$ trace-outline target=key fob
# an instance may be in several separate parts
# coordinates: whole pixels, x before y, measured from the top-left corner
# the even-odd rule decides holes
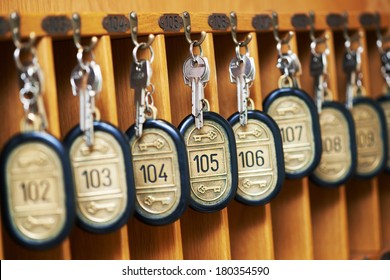
[[[67,237],[74,223],[73,182],[68,154],[61,142],[53,136],[44,132],[27,132],[15,135],[6,144],[0,156],[2,212],[6,226],[13,238],[27,248],[41,250],[50,248],[59,244]]]
[[[385,116],[386,125],[387,133],[387,142],[389,146],[390,140],[390,95],[383,95],[385,96],[381,96],[378,100],[378,102],[384,112]],[[388,146],[388,151],[387,156],[385,170],[386,172],[390,172],[390,149]]]
[[[75,127],[69,132],[64,141],[69,151],[75,185],[75,195],[77,219],[80,227],[90,232],[97,233],[107,233],[118,229],[127,223],[133,212],[135,196],[134,191],[133,169],[127,137],[115,127],[107,122],[94,121],[94,136],[95,138],[93,147],[88,147],[84,138],[84,134],[79,125]]]
[[[275,121],[267,115],[257,110],[248,110],[248,122],[244,127],[240,123],[240,115],[238,112],[232,115],[228,120],[233,129],[235,137],[237,149],[238,177],[238,187],[236,196],[236,200],[247,205],[263,205],[271,201],[280,191],[285,178],[284,169],[283,148],[279,129]]]
[[[369,179],[379,174],[386,166],[388,152],[387,143],[387,134],[385,114],[379,104],[375,101],[366,97],[356,97],[353,101],[352,115],[355,123],[357,150],[357,162],[356,177],[362,179]]]
[[[234,197],[237,190],[238,178],[236,144],[234,134],[232,128],[226,120],[218,114],[213,112],[203,112],[204,125],[200,130],[195,127],[195,118],[191,115],[186,117],[179,126],[179,130],[183,137],[186,145],[188,160],[190,184],[191,188],[190,205],[194,210],[201,212],[214,212],[225,208]]]
[[[296,179],[304,177],[310,174],[316,167],[320,160],[322,151],[321,136],[318,113],[314,102],[307,93],[297,88],[282,88],[272,91],[263,102],[264,111],[274,119],[279,127],[283,144],[284,157],[286,178]]]
[[[320,121],[322,144],[322,154],[320,163],[310,176],[310,179],[319,186],[333,188],[344,184],[354,175],[356,170],[357,152],[355,133],[355,125],[351,113],[340,103],[332,101],[325,101],[322,106],[322,110],[320,114]]]
[[[136,137],[135,125],[131,126],[126,133],[128,135],[133,159],[135,184],[136,188],[136,217],[143,222],[150,225],[164,225],[172,223],[179,219],[188,207],[190,191],[189,182],[188,161],[184,141],[179,131],[171,124],[163,120],[159,120],[147,119],[143,126],[142,137]]]

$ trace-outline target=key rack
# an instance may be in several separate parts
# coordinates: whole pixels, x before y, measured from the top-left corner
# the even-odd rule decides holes
[[[336,189],[320,188],[305,178],[285,181],[281,192],[272,202],[264,206],[245,206],[233,200],[226,209],[207,215],[188,209],[179,221],[165,226],[149,226],[133,218],[124,227],[112,233],[100,235],[89,233],[75,226],[69,238],[60,245],[50,250],[36,251],[25,249],[11,239],[1,222],[0,259],[364,259],[377,259],[390,248],[390,175],[383,172],[378,177],[368,180],[354,180]],[[154,34],[154,57],[152,81],[156,89],[154,100],[159,116],[176,126],[191,112],[191,90],[183,83],[182,66],[188,54],[189,43],[185,40],[181,14],[172,3],[172,14],[151,12],[139,3],[136,8],[123,11],[119,5],[107,12],[89,7],[77,10],[81,20],[81,36],[86,39],[97,35],[98,40],[95,50],[95,60],[100,64],[103,78],[103,89],[96,101],[102,119],[117,126],[124,132],[135,120],[134,97],[129,82],[133,46],[128,14],[133,10],[137,12],[139,41],[145,41],[148,34]],[[73,97],[69,80],[71,72],[76,63],[76,49],[72,37],[71,12],[41,8],[39,13],[27,6],[20,9],[21,36],[26,39],[32,31],[37,37],[37,55],[45,76],[44,89],[44,101],[50,126],[49,131],[60,139],[79,122],[78,99]],[[237,5],[230,4],[228,9],[222,6],[214,10],[207,6],[207,12],[188,9],[191,17],[191,32],[193,39],[198,38],[201,31],[207,32],[202,48],[210,63],[210,80],[204,92],[211,105],[211,109],[226,118],[237,111],[235,85],[230,83],[228,69],[230,60],[235,52],[229,24],[229,14]],[[255,81],[250,90],[257,110],[262,110],[262,100],[277,86],[280,73],[276,67],[277,53],[270,12],[265,6],[254,10],[236,9],[238,40],[250,33],[252,41],[247,45],[256,65]],[[375,98],[380,96],[384,82],[380,70],[380,59],[376,43],[375,13],[367,10],[380,9],[380,29],[386,33],[390,27],[390,7],[383,1],[373,8],[363,1],[358,1],[357,10],[348,12],[348,31],[352,32],[361,31],[364,50],[362,60],[363,80],[369,96]],[[18,97],[19,87],[17,70],[13,58],[14,45],[8,23],[9,11],[5,4],[0,10],[0,37],[1,69],[0,118],[5,120],[0,132],[0,148],[14,134],[19,131],[19,123],[23,116],[23,110]],[[327,34],[330,51],[329,62],[329,85],[337,101],[345,102],[346,78],[341,66],[344,50],[342,11],[334,12],[324,10],[329,1],[317,5],[321,10],[314,9],[316,35]],[[279,29],[282,35],[291,30],[296,32],[291,42],[292,48],[299,56],[302,66],[301,87],[313,97],[313,78],[309,75],[310,41],[309,9],[297,11],[289,6],[278,13]],[[353,8],[354,2],[350,1],[345,5]],[[248,1],[254,6],[256,1]],[[140,55],[148,56],[146,51]]]

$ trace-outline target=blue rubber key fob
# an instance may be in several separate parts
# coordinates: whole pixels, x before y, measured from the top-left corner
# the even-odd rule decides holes
[[[137,137],[135,125],[131,126],[126,133],[128,135],[133,159],[135,184],[136,186],[136,204],[135,213],[137,218],[146,224],[155,225],[165,225],[174,222],[179,219],[188,207],[190,191],[188,165],[187,155],[184,141],[179,131],[171,124],[163,120],[156,119],[147,119],[143,125],[142,137]]]
[[[389,146],[390,140],[390,95],[386,94],[388,95],[381,96],[378,100],[379,104],[384,112],[385,113],[385,117],[387,133],[387,142]],[[388,146],[388,148],[387,159],[385,169],[386,172],[390,172],[390,150]]]
[[[201,212],[214,212],[225,208],[234,197],[237,190],[238,178],[236,144],[233,131],[229,123],[221,116],[216,113],[207,111],[203,113],[203,126],[198,130],[195,125],[195,119],[193,115],[189,115],[183,120],[179,126],[179,130],[183,137],[186,145],[188,160],[190,184],[191,188],[190,205],[194,210]]]
[[[283,149],[280,132],[278,127],[274,120],[262,112],[257,110],[248,110],[247,122],[243,127],[240,123],[240,115],[238,112],[232,115],[228,120],[232,127],[234,132],[237,148],[238,178],[238,187],[236,196],[236,200],[247,205],[263,205],[271,201],[280,191],[285,178],[284,169]]]
[[[47,249],[59,244],[67,237],[74,223],[73,183],[69,159],[66,149],[58,139],[45,132],[34,131],[17,134],[6,143],[0,157],[2,212],[6,226],[12,237],[25,247],[32,249]]]

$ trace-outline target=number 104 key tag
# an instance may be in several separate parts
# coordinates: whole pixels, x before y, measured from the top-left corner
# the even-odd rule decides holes
[[[132,176],[132,165],[127,137],[114,126],[106,122],[99,121],[99,112],[94,106],[94,98],[101,91],[102,79],[99,65],[92,60],[86,64],[80,64],[73,69],[71,79],[73,94],[80,96],[80,123],[69,132],[64,141],[69,150],[73,172],[76,194],[78,224],[85,230],[96,233],[106,233],[116,230],[126,224],[134,209],[134,184]]]
[[[284,180],[284,164],[282,143],[279,130],[277,124],[267,115],[253,108],[253,102],[249,96],[249,84],[253,81],[255,73],[255,68],[253,59],[248,54],[238,57],[234,57],[230,63],[230,74],[231,82],[236,83],[237,87],[238,103],[238,112],[234,114],[228,119],[233,129],[236,140],[237,151],[238,171],[239,178],[236,199],[241,202],[248,205],[262,205],[267,203],[279,193]]]
[[[136,189],[136,217],[145,223],[152,225],[165,225],[174,222],[181,217],[188,206],[189,195],[190,191],[189,184],[188,164],[184,141],[177,128],[165,121],[156,119],[157,115],[157,110],[153,105],[153,100],[152,96],[153,92],[149,92],[148,88],[154,89],[150,82],[152,71],[149,60],[136,60],[136,56],[131,67],[131,86],[135,92],[135,102],[137,105],[137,119],[136,123],[128,129],[126,133],[130,140],[130,144],[133,160]]]
[[[298,88],[298,81],[296,75],[300,73],[300,64],[297,56],[290,50],[285,54],[279,53],[279,55],[277,67],[282,70],[282,75],[279,80],[279,89],[275,90],[268,95],[263,104],[265,112],[275,120],[279,127],[282,139],[283,145],[285,168],[285,173],[287,178],[301,178],[310,174],[319,163],[322,151],[321,138],[318,113],[315,105],[312,99],[305,92]],[[281,48],[278,42],[278,51]]]
[[[180,133],[183,135],[187,150],[190,174],[191,194],[190,206],[194,209],[200,212],[214,212],[225,208],[234,197],[237,190],[238,178],[236,145],[233,131],[229,123],[222,117],[218,114],[213,112],[208,112],[208,103],[204,96],[204,85],[209,81],[209,67],[207,59],[201,55],[193,55],[192,50],[192,46],[190,46],[191,55],[185,62],[183,66],[183,74],[185,83],[191,87],[192,91],[192,114],[186,117],[179,126]]]

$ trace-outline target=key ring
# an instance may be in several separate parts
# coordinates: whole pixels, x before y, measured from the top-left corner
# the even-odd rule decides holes
[[[193,53],[195,52],[193,50],[194,46],[198,46],[200,54],[199,52],[200,57],[201,56],[203,56],[203,50],[201,46],[201,44],[197,45],[198,42],[199,41],[195,40],[191,42],[190,45],[189,49],[193,62],[196,62],[196,59],[197,55]]]
[[[245,55],[249,57],[250,55],[249,49],[248,45],[242,46],[243,47],[245,48],[245,54],[242,54],[241,55],[240,50],[241,46],[239,45],[236,45],[235,50],[237,59],[240,63],[243,59],[242,60],[243,56],[244,55]]]
[[[139,61],[137,57],[137,53],[140,48],[143,49],[148,48],[150,52],[150,63],[151,65],[154,59],[154,51],[151,45],[147,46],[148,45],[144,42],[137,44],[133,49],[133,59],[135,64],[139,65]]]

